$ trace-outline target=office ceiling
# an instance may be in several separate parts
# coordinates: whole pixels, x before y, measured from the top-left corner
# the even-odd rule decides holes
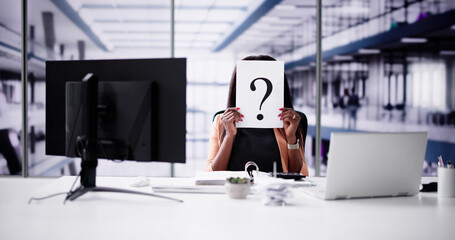
[[[197,49],[219,51],[227,49],[237,51],[257,51],[274,49],[279,50],[290,47],[303,36],[292,31],[295,26],[303,24],[304,20],[315,14],[316,8],[314,0],[175,0],[175,49]],[[171,26],[170,0],[49,0],[71,20],[100,48],[106,51],[129,48],[170,48]],[[332,4],[340,0],[324,0],[324,5]]]
[[[124,48],[169,48],[171,37],[171,21],[170,0],[51,0],[54,4],[89,35],[93,32],[93,37],[101,42],[97,44],[106,50],[112,50]],[[216,43],[234,24],[238,18],[246,13],[253,0],[175,0],[175,48],[212,49]],[[71,9],[67,9],[66,5],[70,5]],[[79,17],[81,21],[76,21]]]
[[[212,52],[227,51],[238,53],[270,54],[279,57],[300,48],[309,41],[314,41],[316,32],[316,0],[175,0],[175,47],[177,51],[184,49]],[[57,44],[53,50],[57,53],[59,44],[64,44],[67,49],[77,49],[77,41],[81,40],[86,42],[87,51],[91,53],[95,51],[110,53],[122,51],[130,57],[151,57],[159,51],[164,52],[161,56],[168,56],[171,45],[171,13],[170,8],[171,0],[38,0],[29,2],[29,23],[35,26],[36,42],[44,43],[44,33],[41,13],[48,11],[54,13],[55,29]],[[348,18],[357,17],[361,20],[372,14],[368,0],[323,0],[324,14],[323,34],[327,35],[333,32],[332,25],[340,29],[342,24],[327,24],[343,17]],[[9,12],[17,12],[20,7],[18,0],[7,4],[9,10],[0,9],[0,20],[16,31],[20,33],[20,17],[13,18]],[[20,42],[19,33],[17,39],[11,42]],[[100,57],[115,57],[109,55]],[[396,2],[402,4],[404,0]],[[299,51],[296,55],[303,55]]]

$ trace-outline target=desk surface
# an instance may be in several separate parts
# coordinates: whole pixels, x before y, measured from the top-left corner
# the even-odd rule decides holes
[[[453,227],[455,216],[455,199],[438,199],[436,193],[424,193],[411,197],[323,201],[296,191],[288,205],[283,207],[264,206],[261,202],[262,198],[261,194],[251,195],[245,200],[234,200],[223,194],[202,194],[168,193],[164,195],[182,199],[185,203],[180,203],[163,199],[125,194],[109,193],[89,193],[74,201],[63,204],[64,195],[28,204],[28,198],[68,191],[75,177],[63,177],[58,179],[36,179],[4,178],[0,179],[0,190],[2,194],[0,201],[0,239],[212,239],[375,239],[453,239]],[[134,178],[114,177],[98,177],[97,185],[151,192],[150,187],[138,188],[128,187]],[[193,179],[163,178],[154,178],[152,184],[189,182]],[[315,181],[324,181],[324,179],[315,179]]]

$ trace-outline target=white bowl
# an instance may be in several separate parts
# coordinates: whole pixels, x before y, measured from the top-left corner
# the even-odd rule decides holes
[[[235,183],[230,183],[228,180],[225,184],[225,186],[226,192],[228,196],[234,199],[245,199],[248,194],[250,190],[250,182],[237,184]]]

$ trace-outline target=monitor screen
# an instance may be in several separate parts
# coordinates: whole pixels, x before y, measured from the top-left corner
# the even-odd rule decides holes
[[[97,100],[96,115],[94,120],[97,124],[97,158],[126,160],[147,161],[153,160],[157,157],[158,149],[158,143],[156,143],[158,135],[156,127],[160,124],[157,121],[158,103],[157,99],[159,92],[156,86],[152,87],[152,83],[145,81],[132,81],[130,82],[102,82],[98,84],[96,96]],[[87,110],[83,101],[87,99],[86,89],[82,82],[66,82],[66,117],[65,121],[66,139],[66,151],[65,155],[71,157],[80,157],[82,153],[80,140],[86,139],[86,125]]]
[[[68,61],[46,61],[46,155],[77,156],[76,138],[81,132],[81,122],[79,113],[81,98],[80,82],[89,73],[93,73],[98,79],[98,108],[108,108],[98,110],[105,113],[98,113],[98,128],[97,133],[99,142],[98,157],[102,158],[145,161],[177,162],[185,163],[186,104],[186,59],[132,59],[110,60]],[[152,111],[157,120],[152,121]]]

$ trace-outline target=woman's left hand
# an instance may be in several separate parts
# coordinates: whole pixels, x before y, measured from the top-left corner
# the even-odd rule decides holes
[[[294,110],[291,108],[281,108],[282,112],[279,116],[283,121],[284,128],[289,145],[290,144],[295,144],[296,142],[296,131],[300,122],[301,118],[299,114]]]

